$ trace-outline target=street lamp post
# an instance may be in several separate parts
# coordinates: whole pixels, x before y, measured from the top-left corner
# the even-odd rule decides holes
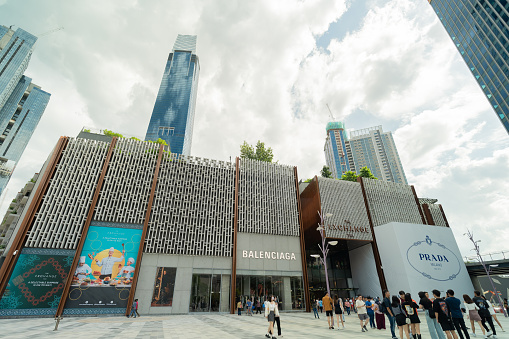
[[[330,289],[328,277],[328,273],[327,264],[326,260],[329,249],[329,245],[333,246],[337,245],[338,241],[331,241],[327,243],[326,242],[324,222],[326,216],[328,218],[332,216],[332,214],[328,213],[324,215],[323,210],[318,212],[320,219],[320,223],[317,229],[320,233],[321,237],[321,245],[317,244],[322,252],[322,256],[315,254],[310,256],[316,258],[320,258],[320,260],[324,266],[327,291],[330,297]]]
[[[501,306],[503,312],[505,317],[509,317],[505,309],[498,293],[496,289],[492,279],[490,275],[491,267],[497,267],[498,265],[499,264],[492,265],[488,265],[490,266],[488,268],[484,262],[480,253],[480,249],[478,243],[482,241],[480,240],[475,241],[473,237],[473,233],[469,230],[463,235],[467,235],[467,237],[471,240],[474,245],[474,249],[472,250],[476,251],[477,257],[478,255],[479,260],[485,271],[492,287],[500,306]]]

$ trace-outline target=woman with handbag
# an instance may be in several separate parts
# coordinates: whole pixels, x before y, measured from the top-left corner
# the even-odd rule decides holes
[[[341,298],[337,298],[339,297],[336,295],[334,297],[334,312],[336,316],[338,326],[338,330],[340,330],[339,326],[340,320],[341,322],[343,330],[345,328],[342,316],[343,314],[343,304]]]
[[[411,322],[407,315],[401,306],[400,302],[400,298],[396,296],[392,296],[392,301],[391,308],[392,312],[395,317],[397,326],[398,326],[399,331],[400,339],[403,339],[403,331],[405,334],[407,339],[410,339],[409,332],[409,328],[408,324]]]
[[[269,323],[268,332],[265,336],[268,338],[277,339],[277,337],[273,336],[274,330],[274,325],[275,317],[278,316],[279,318],[279,314],[277,305],[274,299],[274,297],[271,297],[271,302],[267,303],[266,307],[265,308],[265,316],[268,320]]]
[[[420,320],[417,312],[418,306],[413,300],[411,297],[410,293],[406,293],[405,296],[405,302],[401,305],[403,306],[410,321],[411,332],[414,339],[421,339],[420,326]]]
[[[483,334],[484,337],[485,335],[485,330],[482,324],[481,320],[482,320],[478,312],[478,307],[473,301],[470,297],[469,295],[465,294],[463,296],[465,308],[468,313],[468,317],[470,321],[472,333],[476,336],[475,331],[475,322],[478,322]]]

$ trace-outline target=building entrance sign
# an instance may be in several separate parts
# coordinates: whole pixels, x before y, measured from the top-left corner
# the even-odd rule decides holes
[[[352,226],[350,221],[346,220],[344,220],[343,224],[327,224],[326,226],[328,230],[344,231],[349,232],[346,234],[350,237],[352,237],[356,234],[370,233],[370,229],[368,227],[358,226]]]
[[[243,258],[258,259],[284,260],[297,260],[296,257],[295,253],[291,252],[280,252],[270,251],[272,252],[264,251],[259,251],[243,250],[242,253]]]

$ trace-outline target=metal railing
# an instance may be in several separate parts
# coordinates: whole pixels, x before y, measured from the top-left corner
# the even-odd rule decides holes
[[[509,251],[501,251],[497,252],[493,252],[484,254],[481,254],[482,260],[486,261],[509,260]],[[476,256],[464,256],[465,263],[475,262],[479,262],[479,258]]]

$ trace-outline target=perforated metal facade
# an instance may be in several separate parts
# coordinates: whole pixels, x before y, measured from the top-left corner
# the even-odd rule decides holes
[[[419,224],[423,224],[421,215],[414,195],[411,186],[379,180],[369,179],[363,178],[364,187],[374,227],[392,222],[398,222]]]
[[[325,229],[327,237],[345,239],[372,240],[372,235],[365,207],[361,186],[359,183],[333,179],[318,178],[321,205],[323,212],[332,214],[333,215],[325,220]]]
[[[442,226],[446,227],[447,225],[439,205],[431,204],[432,205],[428,205],[428,207],[432,216],[434,223],[438,226]]]
[[[75,249],[78,243],[86,217],[101,170],[106,157],[109,144],[85,139],[77,139],[69,138],[68,144],[63,152],[50,185],[42,200],[41,206],[36,215],[32,230],[28,233],[28,237],[25,247],[31,247],[46,248]]]
[[[145,252],[154,253],[217,256],[232,256],[233,237],[235,167],[233,163],[189,157],[165,154],[162,160],[156,188],[145,246]]]
[[[143,224],[146,212],[160,145],[158,144],[121,138],[117,141],[107,171],[95,211],[94,220],[103,221],[138,224]]]
[[[246,159],[241,159],[240,164],[239,189],[239,207],[238,232],[295,236],[299,236],[299,229],[298,208],[296,192],[296,185],[294,167]]]

